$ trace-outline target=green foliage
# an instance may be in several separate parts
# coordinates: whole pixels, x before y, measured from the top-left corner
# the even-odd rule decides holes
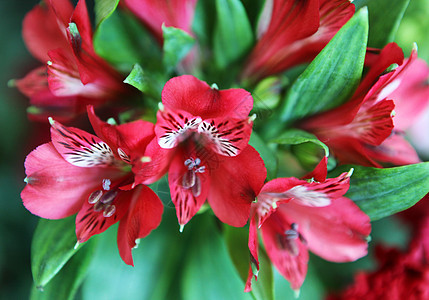
[[[288,130],[287,130],[281,135],[277,138],[271,141],[271,142],[284,145],[294,145],[306,143],[311,143],[315,144],[323,149],[325,153],[325,156],[329,156],[329,148],[314,135],[305,131],[297,129],[290,129]]]
[[[360,3],[360,5],[367,5],[369,13],[369,32],[368,45],[369,47],[382,48],[389,42],[393,42],[397,31],[403,16],[411,0],[381,0],[373,1],[365,0]]]
[[[198,226],[192,228],[192,239],[188,242],[182,278],[182,297],[187,300],[214,299],[251,299],[250,295],[243,292],[244,288],[244,284],[238,275],[228,254],[225,243],[218,231],[212,215],[203,214],[193,218],[192,222],[198,223]],[[247,255],[247,252],[242,255]]]
[[[253,42],[253,36],[251,26],[242,3],[238,0],[216,0],[216,4],[217,18],[213,36],[214,40],[213,44],[215,61],[219,68],[223,69],[224,68],[240,59],[249,49]]]
[[[159,78],[161,75],[157,77],[158,73],[151,73],[145,72],[139,64],[135,64],[131,72],[124,81],[124,83],[127,83],[141,91],[143,93],[151,96],[157,101],[161,101],[161,95],[162,89],[165,83],[166,79],[162,78]]]
[[[345,195],[350,198],[373,220],[377,220],[391,215],[404,210],[412,206],[425,196],[429,191],[429,162],[398,167],[381,169],[358,166],[353,166],[354,172],[351,178],[349,191]],[[333,175],[349,169],[352,166],[343,166],[334,171]]]
[[[119,3],[119,0],[95,0],[94,6],[96,27],[97,26],[98,27],[101,22],[102,22],[109,17],[114,12],[117,7]]]
[[[268,180],[273,179],[274,179],[277,173],[278,162],[275,153],[275,151],[270,148],[265,141],[263,141],[259,135],[255,132],[252,132],[249,142],[249,144],[257,150],[263,160],[264,160],[265,166],[267,170],[267,176]]]
[[[55,299],[70,300],[75,299],[75,295],[83,281],[86,275],[94,253],[94,241],[88,241],[76,255],[71,258],[64,266],[55,278],[54,278],[43,288],[37,288],[34,284],[31,291],[30,300],[50,300]]]
[[[52,220],[40,219],[34,234],[33,238],[31,254],[32,267],[32,271],[34,282],[37,288],[43,288],[62,268],[66,263],[78,250],[81,246],[74,248],[77,242],[76,238],[74,216],[73,216],[59,220]]]
[[[188,54],[195,42],[194,38],[184,31],[180,29],[173,27],[167,27],[163,25],[162,27],[163,33],[164,42],[163,47],[163,63],[166,69],[170,71],[174,69],[179,62]]]
[[[361,78],[366,50],[366,42],[368,34],[368,17],[366,9],[361,9],[350,19],[311,63],[303,73],[298,78],[291,87],[285,98],[283,107],[281,107],[280,116],[280,121],[289,124],[297,120],[310,115],[333,108],[345,102],[352,94],[356,88]]]
[[[247,281],[250,259],[248,244],[248,234],[249,236],[248,228],[237,228],[226,225],[224,225],[224,236],[229,254],[243,282]],[[274,299],[274,283],[272,266],[268,257],[264,249],[260,248],[259,253],[260,270],[258,274],[258,280],[256,281],[252,280],[252,289],[251,293],[255,300],[270,300]]]
[[[94,35],[94,46],[96,53],[120,70],[129,72],[134,64],[138,63],[147,70],[162,70],[162,60],[160,47],[148,31],[132,16],[119,10],[115,10],[99,25]]]

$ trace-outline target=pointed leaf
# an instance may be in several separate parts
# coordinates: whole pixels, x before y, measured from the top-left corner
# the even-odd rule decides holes
[[[243,282],[246,282],[248,274],[250,259],[248,243],[249,232],[247,228],[236,228],[224,224],[224,236],[229,254]],[[264,250],[260,247],[259,254],[260,270],[258,274],[258,280],[252,282],[252,291],[250,292],[256,300],[274,299],[274,282],[272,266],[267,255]]]
[[[220,68],[224,68],[241,58],[249,49],[253,41],[253,36],[251,26],[242,3],[238,0],[216,0],[216,6],[217,16],[214,34],[214,55],[216,63]]]
[[[131,85],[139,90],[144,93],[150,95],[156,99],[161,100],[161,92],[166,80],[162,78],[155,78],[156,73],[147,74],[139,64],[135,64],[131,72],[123,82]]]
[[[85,244],[79,252],[66,263],[64,267],[54,279],[50,281],[48,285],[42,289],[37,289],[34,284],[30,296],[30,300],[48,300],[55,299],[70,300],[75,299],[75,295],[79,287],[83,281],[87,273],[91,261],[93,257],[95,241],[90,241]]]
[[[164,44],[163,45],[163,63],[167,70],[171,70],[183,59],[184,59],[189,52],[192,48],[195,42],[194,38],[184,31],[180,29],[173,27],[167,27],[162,25]]]
[[[329,148],[314,135],[305,131],[297,129],[291,129],[286,131],[281,135],[281,136],[272,140],[271,142],[284,145],[295,145],[309,142],[315,144],[323,149],[325,153],[325,156],[329,156]]]
[[[367,5],[369,12],[369,34],[368,47],[383,48],[388,42],[393,42],[397,31],[403,16],[409,4],[410,0],[383,0],[371,1],[367,0],[365,1],[361,1],[360,5]]]
[[[192,230],[191,234],[189,238],[185,264],[182,276],[182,295],[183,299],[192,300],[209,299],[252,299],[250,295],[243,292],[244,288],[244,284],[237,273],[228,254],[224,241],[221,237],[215,224],[213,216],[208,214],[202,214],[195,217],[185,230]],[[197,223],[197,226],[191,228],[192,225]]]
[[[33,237],[31,255],[33,280],[36,286],[42,288],[56,275],[70,258],[78,251],[79,247],[77,249],[73,249],[77,242],[75,231],[75,218],[73,216],[59,220],[52,220],[40,219]]]
[[[368,31],[368,15],[367,10],[363,8],[356,13],[354,17],[349,20],[298,78],[291,87],[284,100],[284,104],[280,111],[280,120],[289,124],[299,119],[337,106],[345,102],[352,94],[356,88],[361,78],[366,50]]]
[[[94,8],[96,25],[97,26],[106,19],[114,12],[117,7],[119,3],[119,0],[95,0]]]
[[[383,218],[404,210],[412,206],[424,197],[429,191],[429,162],[398,167],[381,169],[357,166],[343,166],[336,169],[333,175],[349,169],[353,167],[354,171],[350,183],[350,188],[346,195],[351,199],[369,216],[372,221]]]

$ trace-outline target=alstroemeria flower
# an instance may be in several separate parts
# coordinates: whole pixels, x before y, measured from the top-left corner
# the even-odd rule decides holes
[[[137,159],[141,162],[141,153],[154,137],[153,124],[141,120],[126,124],[115,126],[103,122],[97,118],[92,108],[87,111],[97,136],[93,135],[79,129],[65,126],[50,118],[52,142],[41,145],[28,155],[25,162],[27,184],[21,194],[25,208],[34,214],[46,219],[60,219],[77,213],[76,222],[77,243],[83,243],[92,236],[102,232],[119,220],[118,236],[117,241],[120,254],[125,263],[133,265],[131,249],[136,246],[136,240],[144,237],[159,225],[163,210],[163,204],[155,193],[147,186],[134,184],[134,175],[131,171],[131,162]]]
[[[257,272],[252,271],[252,264],[259,271],[258,252],[258,228],[261,233],[263,241],[267,254],[280,273],[290,282],[293,289],[297,290],[301,287],[306,275],[309,256],[308,250],[327,260],[337,262],[344,262],[353,261],[367,254],[367,238],[371,229],[369,217],[364,213],[349,199],[343,196],[348,189],[350,173],[343,173],[339,177],[325,179],[320,182],[313,180],[308,181],[295,178],[277,178],[265,184],[257,197],[257,202],[252,204],[253,216],[250,221],[249,236],[249,248],[251,256],[251,265],[245,291],[251,291],[251,280],[254,275],[257,279]],[[326,161],[318,165],[326,167]]]
[[[176,207],[177,215],[181,229],[198,211],[207,199],[216,216],[223,222],[233,226],[244,226],[248,220],[251,203],[266,178],[266,170],[263,162],[256,150],[248,145],[253,121],[248,115],[253,105],[253,99],[248,91],[241,89],[220,90],[188,74],[168,80],[162,92],[162,104],[157,116],[157,122],[155,126],[156,138],[148,147],[147,155],[153,159],[146,168],[137,166],[136,182],[147,182],[149,174],[146,169],[168,170],[169,174],[168,178],[172,200]]]
[[[22,93],[29,97],[32,107],[29,111],[31,117],[40,120],[46,120],[47,116],[52,116],[62,120],[67,120],[85,111],[88,104],[98,107],[117,98],[121,94],[127,92],[128,88],[123,82],[123,77],[95,53],[92,40],[92,31],[85,0],[80,0],[74,10],[69,0],[61,0],[57,1],[47,0],[36,6],[26,16],[23,23],[23,38],[31,54],[47,66],[40,67],[32,71],[22,79],[14,81]]]
[[[162,25],[175,27],[183,30],[192,35],[191,27],[194,15],[197,0],[160,0],[156,1],[148,0],[124,0],[123,2],[152,32],[161,45],[163,42],[163,38]]]
[[[397,164],[403,164],[418,163],[419,159],[414,149],[401,135],[401,127],[410,121],[410,115],[414,110],[414,105],[421,109],[428,101],[424,94],[427,90],[421,83],[427,79],[421,76],[422,72],[418,72],[418,79],[411,77],[412,84],[407,83],[409,75],[408,70],[412,71],[413,66],[418,66],[412,63],[415,58],[415,54],[409,59],[404,61],[402,50],[394,43],[387,45],[378,56],[377,60],[373,63],[352,98],[346,103],[336,108],[308,118],[299,123],[298,126],[313,133],[323,142],[327,144],[341,163],[352,163],[368,166],[381,167],[381,162]],[[395,63],[402,66],[386,74],[382,74],[389,66]],[[404,91],[413,96],[405,102]],[[398,114],[398,119],[396,124],[396,114]]]
[[[302,63],[311,61],[326,45],[341,27],[354,15],[355,6],[346,0],[308,0],[304,1],[286,0],[266,0],[258,26],[258,41],[247,60],[241,78],[257,81],[270,75],[275,74]]]

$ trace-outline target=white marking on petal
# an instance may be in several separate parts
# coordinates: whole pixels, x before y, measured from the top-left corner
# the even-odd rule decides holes
[[[106,143],[102,142],[98,142],[93,144],[89,147],[83,145],[79,148],[74,148],[71,152],[65,153],[66,160],[70,163],[76,166],[83,167],[90,167],[103,165],[110,166],[116,165],[117,163],[112,150]]]
[[[119,156],[124,162],[129,163],[131,162],[129,156],[120,148],[118,148],[117,151]]]
[[[330,205],[331,201],[329,197],[324,193],[323,193],[309,189],[306,187],[301,185],[297,185],[289,190],[284,194],[292,198],[301,204],[312,207],[321,207],[325,206]]]
[[[159,138],[158,143],[161,148],[168,149],[174,148],[182,139],[186,137],[185,135],[188,130],[192,130],[197,128],[198,124],[203,120],[199,117],[190,120],[182,126],[178,125],[179,124],[176,125],[178,129],[177,130],[173,130],[167,131],[164,135]]]
[[[217,127],[208,122],[204,121],[200,123],[198,128],[198,132],[205,135],[213,144],[215,147],[215,151],[218,153],[229,156],[236,156],[240,149],[231,142],[226,138],[222,137]]]
[[[398,88],[401,82],[401,80],[400,79],[396,79],[394,80],[383,88],[377,97],[376,101],[379,101],[384,99],[387,97]]]

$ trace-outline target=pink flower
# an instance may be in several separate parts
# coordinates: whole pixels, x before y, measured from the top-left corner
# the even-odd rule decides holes
[[[149,145],[145,155],[152,157],[152,161],[145,167],[136,166],[140,171],[137,175],[136,182],[147,182],[152,175],[150,169],[162,170],[161,174],[168,170],[169,174],[168,178],[172,200],[176,207],[177,216],[181,229],[198,211],[207,199],[216,216],[222,221],[233,226],[244,226],[249,218],[250,205],[267,176],[264,163],[255,149],[248,145],[252,127],[252,120],[248,115],[253,105],[253,100],[249,92],[242,89],[219,90],[215,85],[211,87],[206,83],[190,75],[185,75],[169,79],[162,92],[162,104],[157,115],[157,122],[155,126],[156,140]]]
[[[27,184],[21,194],[25,208],[34,214],[46,219],[60,219],[77,213],[76,222],[77,243],[83,243],[92,236],[102,232],[115,223],[120,221],[117,241],[120,254],[125,263],[133,265],[131,250],[136,244],[136,240],[144,237],[159,225],[163,209],[163,205],[155,193],[145,185],[136,185],[131,170],[132,161],[139,160],[148,143],[154,138],[153,124],[141,120],[126,124],[115,126],[103,122],[96,117],[91,106],[88,112],[90,120],[98,137],[76,128],[66,127],[50,118],[52,142],[41,145],[28,155],[25,162]]]
[[[324,47],[336,33],[354,14],[355,8],[348,0],[313,0],[305,1],[283,0],[267,0],[265,4],[258,28],[258,41],[247,61],[241,77],[255,81],[283,71],[299,64],[311,61]]]
[[[80,0],[74,11],[71,3],[67,0],[51,1],[42,2],[26,15],[23,25],[23,36],[27,47],[32,55],[48,66],[40,67],[32,71],[22,79],[16,81],[16,85],[20,91],[30,98],[30,103],[33,108],[29,111],[32,117],[39,120],[46,120],[47,116],[51,115],[63,120],[67,120],[85,111],[88,103],[98,107],[116,98],[119,94],[127,92],[127,87],[123,82],[122,76],[118,73],[96,54],[93,47],[91,26],[86,6],[85,0]]]
[[[265,184],[257,197],[257,202],[252,204],[253,216],[250,221],[249,236],[249,248],[251,255],[251,263],[259,271],[258,252],[258,238],[257,231],[260,230],[265,248],[269,258],[283,276],[290,282],[293,289],[298,290],[301,286],[306,276],[308,260],[308,250],[327,260],[337,262],[344,262],[353,261],[367,254],[367,238],[371,229],[369,217],[364,213],[349,199],[343,196],[348,189],[350,173],[343,173],[339,177],[324,179],[320,182],[313,179],[309,181],[292,178],[277,178]],[[251,277],[257,278],[257,272],[253,272],[251,265],[245,291],[251,291]],[[326,159],[317,168],[326,168]]]
[[[124,0],[124,4],[149,28],[161,45],[163,42],[162,24],[169,27],[170,26],[181,29],[192,35],[191,27],[196,6],[197,0],[160,0],[156,1],[146,0]]]
[[[382,167],[381,163],[388,163],[400,165],[415,163],[420,161],[414,149],[403,137],[403,131],[412,121],[411,116],[417,114],[416,109],[422,109],[428,102],[428,87],[422,84],[427,79],[427,74],[421,69],[421,62],[415,61],[417,53],[413,52],[411,57],[404,61],[402,51],[397,45],[392,43],[387,45],[378,55],[370,53],[368,61],[370,68],[351,99],[346,103],[336,108],[308,118],[302,121],[298,126],[313,133],[323,142],[327,144],[341,163],[349,163],[369,166]],[[402,65],[396,69],[386,74],[381,73],[393,63]],[[410,95],[407,99],[405,95]]]

